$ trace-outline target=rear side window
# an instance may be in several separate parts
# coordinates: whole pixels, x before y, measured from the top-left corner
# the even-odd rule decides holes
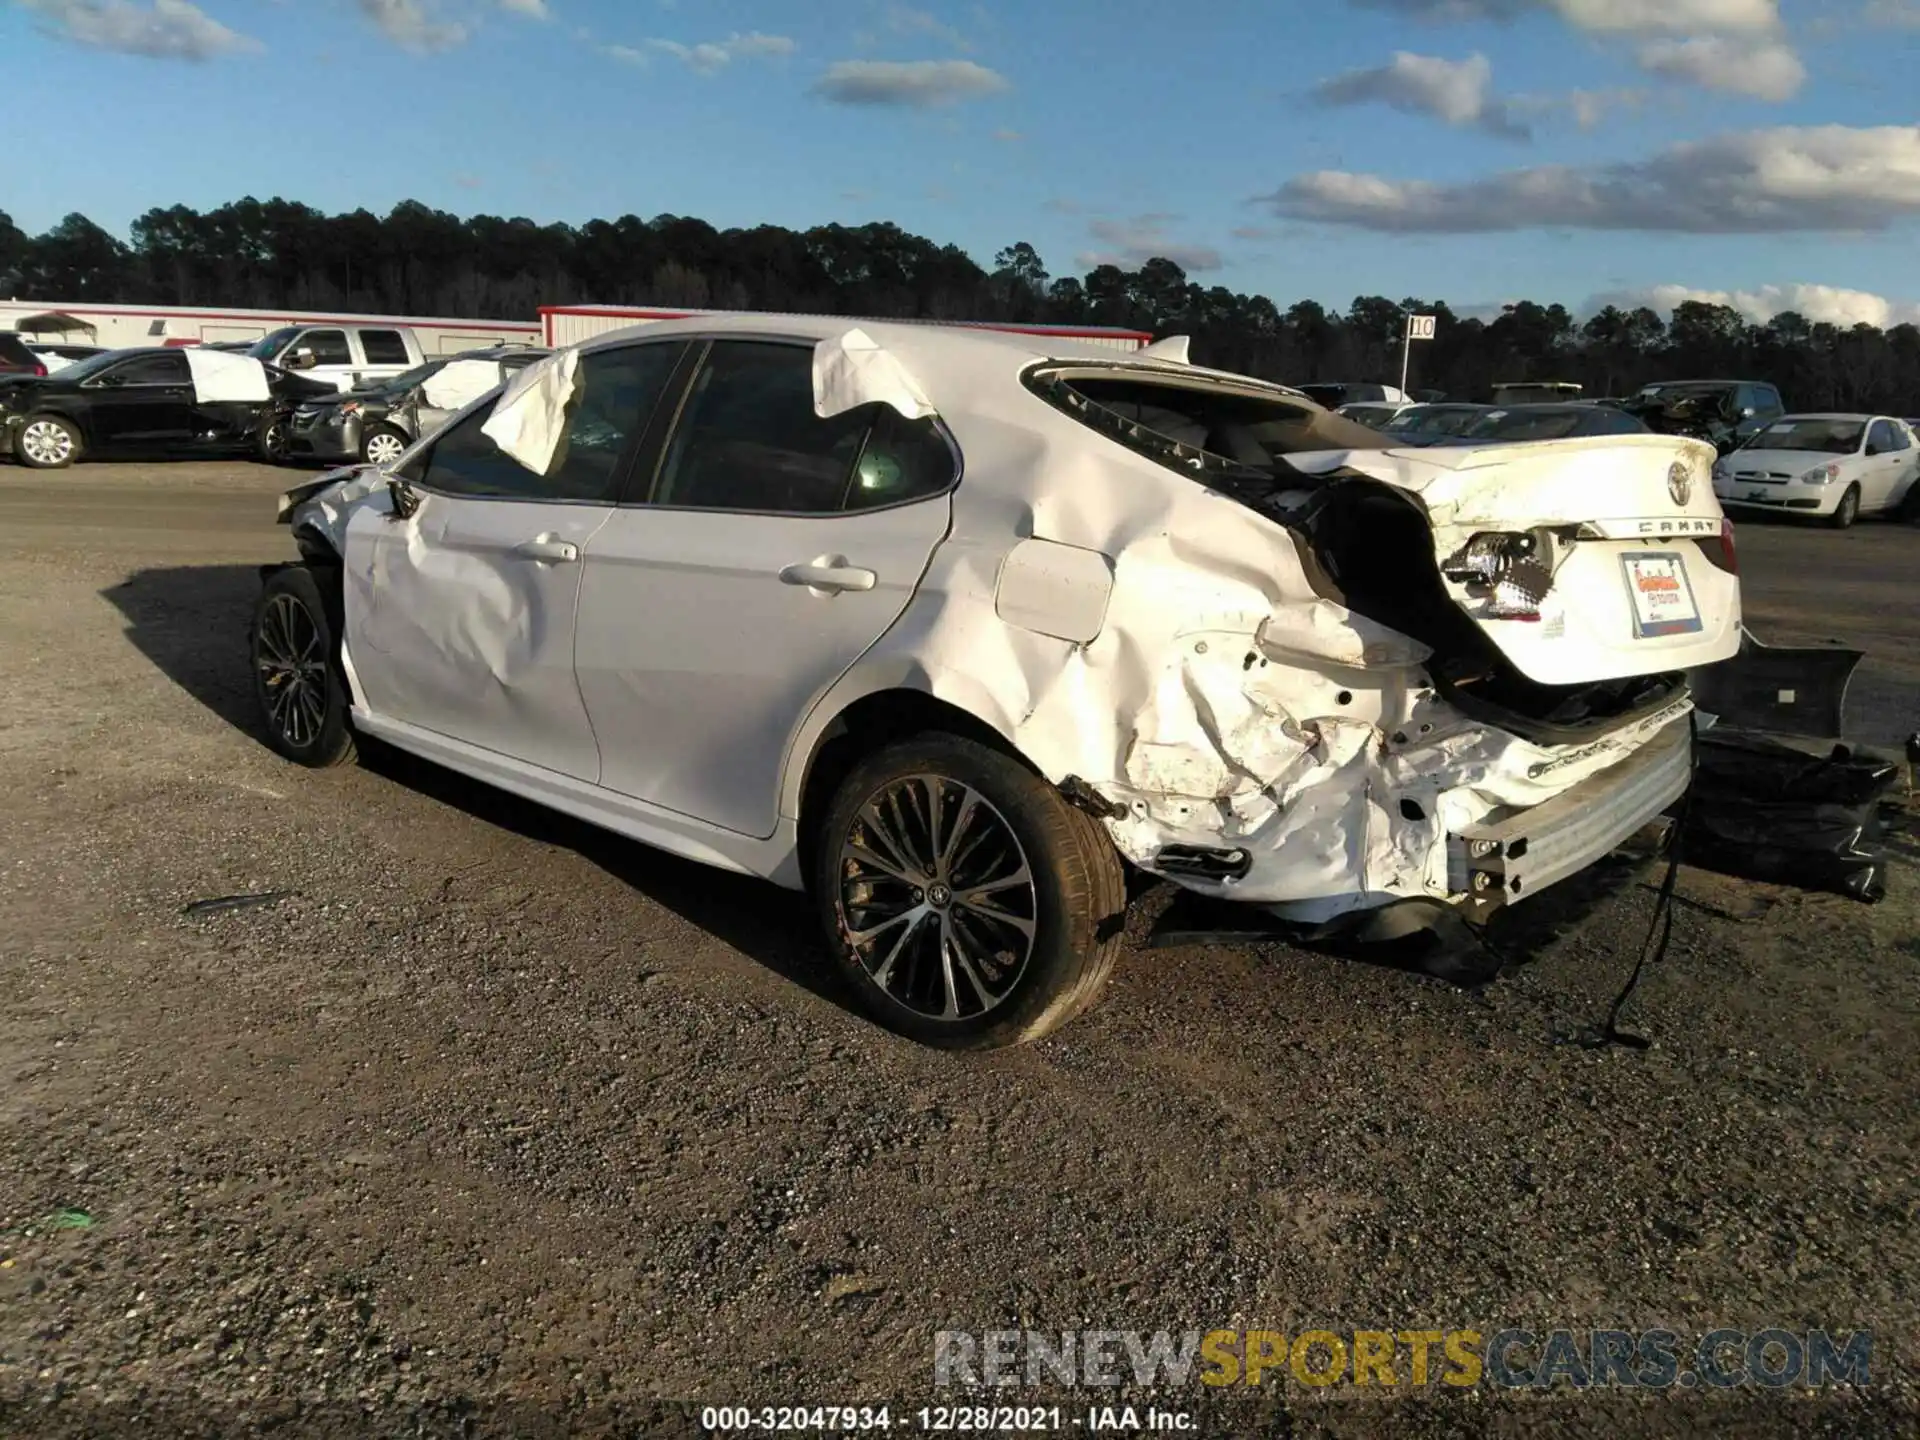
[[[366,363],[382,365],[396,364],[405,365],[409,358],[404,338],[397,330],[385,329],[363,329],[359,332]]]
[[[823,419],[814,412],[811,348],[793,345],[731,341],[714,343],[691,388],[661,472],[653,503],[666,506],[763,512],[823,514],[840,511],[874,416],[871,406]]]

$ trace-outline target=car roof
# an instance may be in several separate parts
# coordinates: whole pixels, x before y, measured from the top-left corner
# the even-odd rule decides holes
[[[1850,420],[1869,421],[1893,417],[1879,414],[1862,412],[1794,412],[1779,417],[1769,425],[1769,429],[1784,422],[1799,420]]]
[[[1004,331],[977,324],[956,322],[873,320],[854,317],[741,312],[645,323],[595,336],[578,346],[583,353],[650,338],[697,337],[822,341],[859,329],[885,349],[911,361],[916,374],[928,382],[953,384],[1005,366],[1009,380],[1031,362],[1052,361],[1091,364],[1116,370],[1168,378],[1203,377],[1264,390],[1312,405],[1317,404],[1298,389],[1242,374],[1126,352],[1071,336]]]

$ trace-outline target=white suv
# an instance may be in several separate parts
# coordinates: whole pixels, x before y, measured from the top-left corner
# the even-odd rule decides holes
[[[383,470],[362,466],[290,492],[283,506],[305,560],[269,576],[253,624],[256,685],[273,745],[308,766],[342,761],[359,731],[660,848],[813,892],[828,944],[856,995],[881,1022],[930,1043],[984,1047],[1043,1036],[1094,1000],[1120,944],[1124,862],[1206,895],[1245,902],[1306,934],[1382,934],[1451,915],[1478,919],[1585,866],[1664,809],[1688,783],[1690,698],[1681,670],[1734,654],[1741,629],[1731,538],[1709,485],[1710,447],[1656,435],[1407,452],[1284,388],[1163,358],[954,327],[787,317],[705,317],[610,335],[538,363]]]

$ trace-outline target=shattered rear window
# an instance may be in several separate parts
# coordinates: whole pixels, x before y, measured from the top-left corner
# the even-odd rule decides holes
[[[1201,475],[1272,474],[1288,455],[1316,451],[1389,449],[1393,440],[1377,431],[1321,408],[1309,399],[1246,381],[1175,377],[1112,366],[1041,366],[1027,372],[1026,383],[1039,397],[1106,437],[1170,468]]]

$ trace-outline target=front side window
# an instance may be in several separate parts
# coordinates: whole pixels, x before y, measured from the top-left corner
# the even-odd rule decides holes
[[[1892,426],[1885,419],[1873,422],[1868,435],[1867,448],[1871,453],[1878,454],[1888,453],[1896,448]]]
[[[126,386],[184,385],[190,383],[191,376],[185,356],[175,352],[135,357],[108,371],[106,377]]]
[[[870,406],[822,419],[814,411],[811,347],[773,343],[722,341],[714,344],[691,389],[664,464],[654,503],[669,506],[761,512],[819,514],[840,511],[874,414]]]
[[[399,331],[390,329],[363,329],[359,332],[366,363],[382,365],[398,364],[405,365],[409,358],[405,341]]]
[[[352,359],[345,332],[338,329],[310,330],[301,335],[294,348],[296,353],[302,350],[312,351],[315,365],[351,365]]]
[[[621,460],[631,439],[644,429],[665,389],[682,348],[671,341],[588,353],[581,357],[565,432],[547,474],[535,473],[504,452],[482,429],[495,408],[486,404],[441,434],[428,455],[418,481],[428,489],[459,496],[540,500],[613,501]]]

